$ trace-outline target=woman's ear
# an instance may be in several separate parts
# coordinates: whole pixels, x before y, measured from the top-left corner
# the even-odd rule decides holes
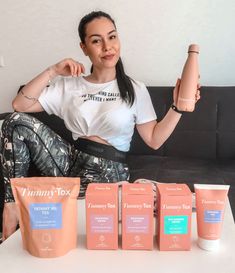
[[[86,57],[88,55],[87,52],[87,51],[86,47],[84,43],[80,42],[80,46],[82,50]]]

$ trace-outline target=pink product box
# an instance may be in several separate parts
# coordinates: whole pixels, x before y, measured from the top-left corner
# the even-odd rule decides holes
[[[118,184],[96,183],[92,183],[88,185],[86,193],[86,222],[87,244],[87,249],[118,249]]]
[[[157,187],[158,216],[157,219],[157,237],[158,245],[160,250],[174,251],[179,250],[191,250],[191,226],[192,204],[192,194],[190,190],[186,184],[158,184]]]
[[[152,185],[146,184],[124,184],[122,187],[122,248],[132,250],[153,250],[153,202],[154,202]]]

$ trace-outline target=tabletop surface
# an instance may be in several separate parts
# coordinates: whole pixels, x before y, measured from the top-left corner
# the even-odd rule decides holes
[[[86,250],[85,223],[85,204],[84,200],[78,200],[78,247],[64,256],[57,258],[47,259],[37,258],[32,256],[26,251],[22,249],[21,236],[19,230],[4,242],[0,246],[0,268],[1,272],[16,273],[32,273],[71,272],[69,273],[78,272],[88,273],[93,272],[111,273],[130,272],[141,273],[145,272],[149,273],[154,272],[168,273],[179,272],[201,273],[205,272],[222,273],[230,273],[235,272],[235,258],[233,249],[235,245],[235,227],[229,202],[227,202],[225,213],[225,218],[220,248],[217,252],[210,252],[200,249],[196,243],[197,236],[196,223],[196,216],[193,212],[192,221],[192,247],[191,251],[159,251],[156,245],[156,238],[154,238],[155,243],[154,250],[150,251],[134,250],[123,250],[120,248],[117,250]]]

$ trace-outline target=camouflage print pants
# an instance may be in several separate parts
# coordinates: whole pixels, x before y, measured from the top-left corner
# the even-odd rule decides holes
[[[35,118],[27,114],[15,112],[5,119],[2,125],[0,149],[0,155],[5,188],[5,202],[12,202],[14,200],[10,184],[10,178],[17,177],[27,177],[29,166],[32,161],[43,176],[59,176],[80,177],[81,181],[81,187],[79,197],[84,197],[87,186],[90,182],[105,182],[110,183],[129,179],[129,170],[126,164],[105,159],[101,157],[96,157],[78,150],[71,144],[64,140],[47,126]]]

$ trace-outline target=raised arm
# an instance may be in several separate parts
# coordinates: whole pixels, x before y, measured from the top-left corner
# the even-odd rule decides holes
[[[39,96],[45,87],[50,84],[50,82],[57,76],[79,76],[80,74],[85,72],[84,66],[80,63],[79,63],[72,59],[65,59],[60,62],[48,68],[37,76],[23,87],[13,101],[12,104],[14,110],[20,112],[40,112],[44,110],[41,105],[38,101]]]
[[[166,115],[165,116],[160,122],[154,121],[149,122],[142,124],[136,125],[136,127],[140,135],[146,144],[155,150],[161,147],[166,140],[167,140],[174,130],[180,119],[182,115],[182,114],[177,112],[171,108],[170,108]],[[174,105],[176,105],[180,83],[180,80],[178,80],[174,89],[173,93],[173,97]],[[196,102],[200,99],[200,91],[198,90],[195,98]],[[199,89],[200,85],[198,85]]]

